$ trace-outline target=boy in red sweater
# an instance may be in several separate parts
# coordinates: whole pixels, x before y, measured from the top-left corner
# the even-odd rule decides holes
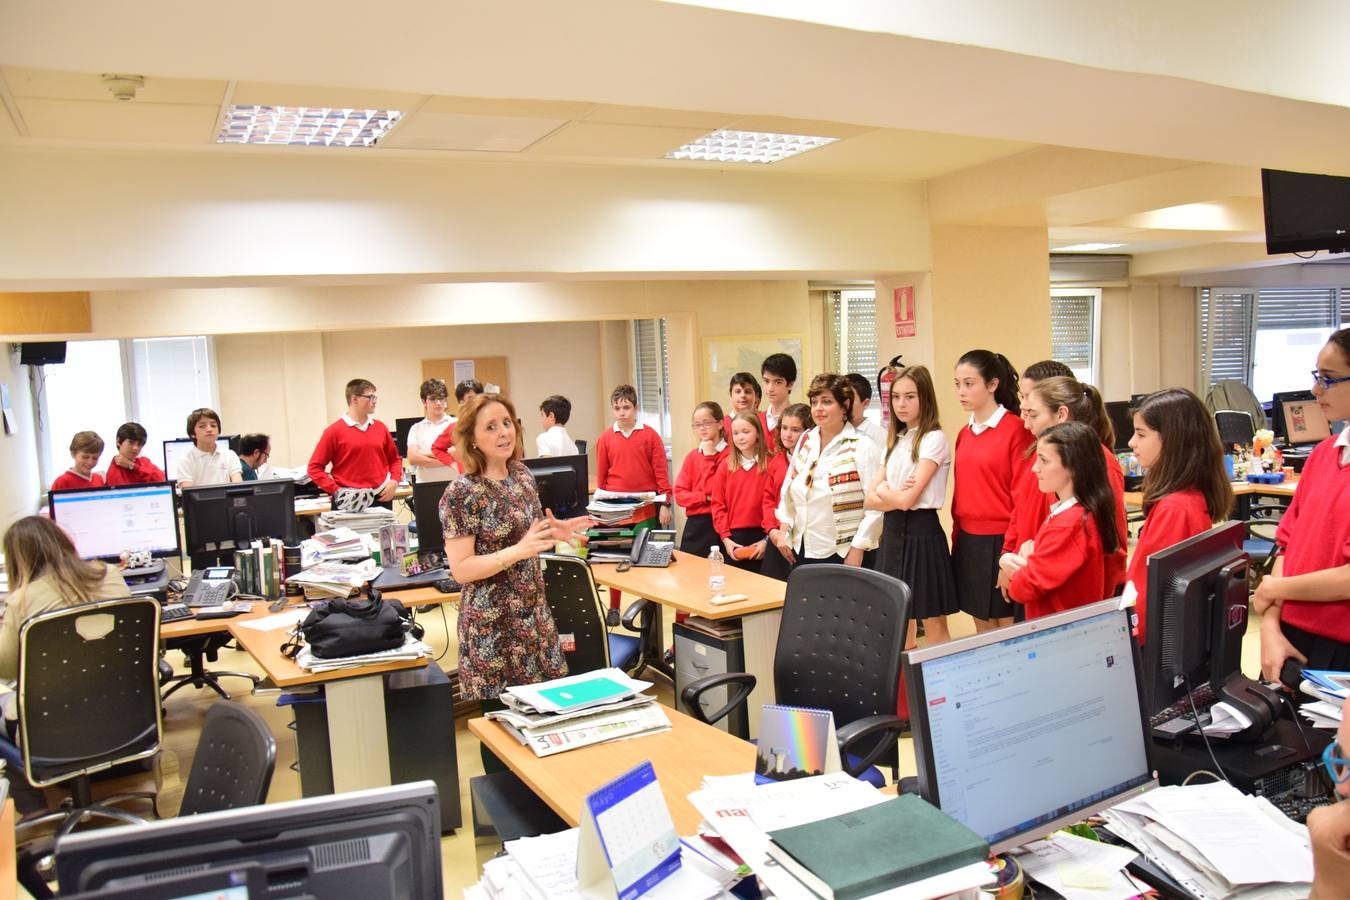
[[[671,489],[663,440],[657,432],[637,420],[636,390],[630,385],[623,384],[615,388],[610,398],[615,422],[611,428],[600,435],[596,443],[597,481],[599,489],[617,492],[653,492],[666,495],[666,500],[660,505],[658,514],[661,527],[668,528],[671,520],[669,497]]]
[[[387,504],[392,500],[402,475],[402,462],[392,436],[384,424],[373,418],[378,398],[374,384],[364,379],[354,379],[346,385],[345,393],[349,411],[323,431],[308,464],[308,474],[315,484],[333,496],[335,505],[341,505],[349,498],[359,498],[369,491],[375,502]],[[359,503],[354,504],[362,509],[370,503]]]
[[[92,471],[104,449],[104,441],[93,431],[82,431],[75,434],[70,445],[70,451],[73,463],[70,469],[55,479],[50,490],[81,489],[102,486],[105,482],[101,475]]]
[[[111,485],[134,484],[143,484],[165,481],[165,474],[146,457],[142,455],[142,450],[147,439],[147,434],[143,426],[135,422],[128,422],[120,426],[116,434],[116,446],[118,452],[108,467],[105,477],[105,483]]]

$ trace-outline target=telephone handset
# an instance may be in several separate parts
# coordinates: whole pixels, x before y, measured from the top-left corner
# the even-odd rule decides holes
[[[182,596],[182,602],[191,607],[218,606],[233,595],[235,586],[233,581],[234,571],[232,567],[217,567],[200,568],[193,572]]]
[[[626,571],[633,566],[642,567],[666,567],[670,565],[674,548],[675,530],[651,529],[643,529],[635,535],[629,561],[619,564],[617,571]]]

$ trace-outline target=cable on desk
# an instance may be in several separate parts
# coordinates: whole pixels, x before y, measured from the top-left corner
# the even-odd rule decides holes
[[[445,612],[445,603],[440,603],[437,607],[442,617],[443,623],[443,628],[446,638],[446,648],[434,660],[439,663],[447,654],[451,644],[449,633],[448,618]]]
[[[1225,780],[1216,773],[1209,770],[1197,770],[1189,774],[1181,783],[1184,786],[1191,783],[1191,780],[1200,775],[1206,775],[1210,777],[1216,782]]]
[[[1187,692],[1187,696],[1194,718],[1195,726],[1199,731],[1216,770],[1225,782],[1232,783],[1218,762],[1213,750],[1211,743],[1201,724],[1194,700],[1188,676],[1183,673],[1183,683]]]

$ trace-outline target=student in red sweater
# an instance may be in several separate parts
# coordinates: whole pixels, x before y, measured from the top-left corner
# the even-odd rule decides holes
[[[803,433],[812,426],[811,409],[805,403],[787,405],[778,417],[777,437],[774,442],[780,450],[768,457],[763,504],[763,528],[767,534],[779,527],[776,511],[781,500],[782,490],[791,457]],[[771,543],[761,561],[760,574],[786,581],[792,566]]]
[[[82,431],[75,434],[70,445],[72,464],[71,468],[56,478],[51,485],[51,490],[81,489],[101,486],[105,483],[102,475],[93,471],[101,456],[105,445],[103,440],[93,431]]]
[[[692,419],[692,427],[698,444],[686,457],[674,484],[674,500],[684,510],[685,516],[680,548],[682,552],[707,557],[710,547],[720,544],[712,519],[712,482],[717,469],[727,460],[728,448],[723,428],[723,411],[716,401],[705,401],[695,408]]]
[[[1024,606],[1029,620],[1101,600],[1104,575],[1104,557],[1117,551],[1120,542],[1116,527],[1116,507],[1098,434],[1083,422],[1069,421],[1047,428],[1038,439],[1034,472],[1042,490],[1058,498],[1034,539],[1025,560],[1009,583],[1008,596]]]
[[[152,483],[165,481],[165,473],[141,453],[147,438],[146,430],[137,422],[128,422],[120,426],[116,434],[116,446],[118,452],[109,465],[105,477],[105,483],[111,485]]]
[[[431,444],[430,454],[443,465],[453,469],[455,474],[464,474],[464,467],[457,458],[453,443],[455,416],[450,416],[450,423]],[[470,378],[459,381],[454,390],[458,412],[464,410],[472,399],[485,393],[484,386],[476,379]]]
[[[1311,668],[1345,670],[1350,667],[1350,441],[1350,427],[1318,444],[1305,464],[1292,503],[1280,521],[1276,541],[1282,551],[1271,574],[1262,580],[1251,600],[1254,610],[1265,613],[1261,625],[1261,663],[1263,676],[1276,682],[1286,659],[1293,657]],[[1328,421],[1350,419],[1350,329],[1341,329],[1334,333],[1318,355],[1313,392]]]
[[[378,398],[374,384],[364,379],[354,379],[345,386],[348,412],[324,430],[308,464],[308,474],[315,484],[333,496],[335,505],[363,509],[372,501],[387,505],[391,502],[402,475],[402,461],[388,428],[373,417]]]
[[[734,566],[758,572],[767,546],[763,524],[763,499],[768,478],[766,444],[759,415],[754,410],[744,410],[733,417],[731,440],[732,449],[725,463],[718,467],[712,486],[712,511],[714,526],[725,550],[727,561]]]
[[[1227,518],[1233,503],[1233,492],[1225,471],[1222,446],[1210,411],[1196,395],[1185,389],[1168,389],[1149,395],[1134,412],[1134,434],[1128,443],[1146,472],[1142,488],[1145,519],[1128,568],[1125,596],[1135,598],[1136,636],[1141,646],[1147,639],[1147,560],[1150,555],[1211,528],[1214,522]]]
[[[611,396],[611,406],[615,421],[613,427],[601,434],[596,443],[597,481],[599,489],[618,492],[653,492],[669,496],[671,491],[664,444],[659,434],[639,421],[635,388],[625,384],[615,388]],[[660,527],[669,528],[671,516],[668,500],[658,508]]]
[[[958,432],[954,452],[952,517],[953,521],[952,562],[960,608],[972,616],[979,632],[1013,623],[1014,609],[996,585],[1003,544],[1012,520],[1013,496],[1028,473],[1024,459],[1025,450],[1035,440],[1019,420],[1018,381],[1016,370],[1003,355],[977,348],[962,356],[955,369],[956,390],[961,407],[971,413],[969,423]]]
[[[1117,595],[1125,580],[1127,535],[1124,507],[1124,474],[1112,450],[1115,440],[1114,431],[1100,394],[1095,387],[1081,383],[1072,378],[1055,376],[1038,380],[1031,390],[1023,392],[1022,419],[1027,430],[1038,437],[1051,426],[1068,421],[1078,421],[1092,428],[1099,438],[1116,507],[1117,550],[1105,560],[1103,598]],[[1000,565],[999,586],[1004,589],[1015,572],[1025,544],[1033,539],[1048,514],[1054,498],[1040,489],[1037,478],[1023,479],[1019,493],[1014,499],[1014,519],[1005,540]]]

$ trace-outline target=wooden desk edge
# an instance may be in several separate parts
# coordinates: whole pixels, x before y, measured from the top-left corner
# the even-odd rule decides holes
[[[280,688],[295,687],[423,667],[429,663],[430,657],[423,657],[413,660],[401,660],[316,673],[306,671],[280,653],[280,645],[285,641],[286,629],[282,628],[265,631],[243,627],[234,620],[230,620],[229,632],[261,667],[270,679]]]
[[[535,770],[525,767],[511,767],[508,761],[509,752],[503,751],[499,756],[504,764],[529,787],[532,792],[546,803],[567,825],[575,827],[580,823],[580,810],[567,808],[548,795],[539,781],[532,774]],[[470,733],[477,737],[491,750],[496,751],[493,745],[499,741],[533,754],[529,749],[520,744],[498,723],[482,717],[469,719],[468,726]]]

